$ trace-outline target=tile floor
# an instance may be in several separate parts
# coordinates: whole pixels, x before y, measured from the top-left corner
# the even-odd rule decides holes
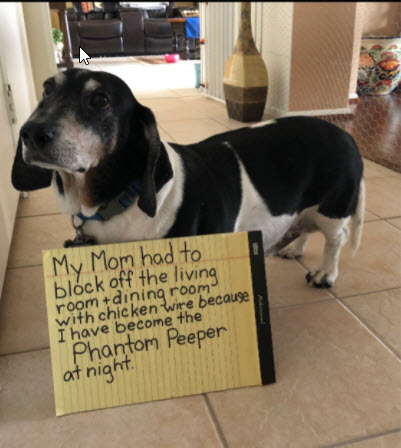
[[[365,159],[365,174],[367,181],[367,209],[362,246],[354,258],[346,246],[341,255],[339,280],[332,290],[318,290],[307,287],[304,276],[308,269],[317,265],[324,240],[318,235],[313,235],[302,260],[266,259],[277,381],[274,385],[241,389],[89,412],[56,418],[55,413],[40,249],[61,247],[64,240],[72,236],[69,218],[59,213],[51,191],[47,190],[31,193],[28,199],[20,200],[0,310],[0,447],[22,447],[210,447],[312,448],[316,447],[389,448],[401,447],[401,371],[400,367],[401,345],[401,175]],[[202,97],[192,89],[142,93],[141,101],[155,111],[162,139],[187,143],[242,125],[228,118],[223,104]]]
[[[158,59],[161,57],[145,56],[140,58],[132,57],[91,58],[88,65],[83,68],[95,71],[106,71],[115,74],[124,80],[134,92],[139,94],[140,97],[153,97],[156,89],[158,97],[169,97],[180,95],[174,90],[193,88],[197,85],[196,66],[199,65],[199,60],[181,60],[176,63],[168,63],[154,64],[154,58]],[[83,63],[79,64],[78,59],[73,59],[74,63],[74,67],[78,68],[82,67]]]

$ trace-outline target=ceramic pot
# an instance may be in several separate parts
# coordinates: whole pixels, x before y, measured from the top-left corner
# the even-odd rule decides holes
[[[241,2],[241,21],[239,35],[233,52],[227,60],[225,65],[223,82],[226,105],[229,117],[242,122],[260,121],[263,115],[266,102],[268,87],[268,76],[265,64],[256,46],[252,35],[250,14],[251,10],[251,2]]]
[[[62,42],[58,42],[60,43],[54,44],[55,55],[57,64],[61,63],[63,59],[63,53],[64,45]]]
[[[388,94],[401,85],[401,37],[363,37],[361,43],[361,49],[358,73],[357,92],[360,96],[369,94],[378,95]]]

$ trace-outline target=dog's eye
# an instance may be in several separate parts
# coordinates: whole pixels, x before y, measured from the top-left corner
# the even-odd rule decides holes
[[[46,82],[44,85],[44,87],[43,96],[45,97],[49,95],[53,92],[55,86],[51,83],[50,82]]]
[[[90,105],[95,108],[104,108],[108,106],[109,104],[109,100],[104,94],[100,93],[97,93],[93,95],[90,100]]]

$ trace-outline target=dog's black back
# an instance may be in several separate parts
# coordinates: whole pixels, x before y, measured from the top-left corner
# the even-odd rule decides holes
[[[276,120],[274,123],[254,128],[246,127],[214,136],[195,144],[185,146],[172,144],[173,148],[180,154],[185,165],[185,171],[192,174],[185,179],[184,201],[169,236],[200,233],[225,232],[233,231],[241,200],[239,159],[246,169],[256,189],[264,200],[273,216],[298,213],[308,207],[319,205],[319,212],[330,218],[344,218],[350,216],[355,212],[363,169],[362,160],[354,140],[351,135],[332,124],[320,119],[308,117],[289,117]]]

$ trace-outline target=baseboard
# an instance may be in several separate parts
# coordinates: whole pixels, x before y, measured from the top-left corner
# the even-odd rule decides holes
[[[286,112],[284,110],[271,106],[269,106],[265,108],[265,115],[267,115],[274,118],[278,118],[286,116]]]
[[[356,94],[351,94],[349,97],[349,104],[354,104],[358,103],[362,101],[360,97],[355,93]]]
[[[211,95],[204,92],[202,92],[203,96],[204,96],[211,99],[221,103],[225,104],[225,100],[221,99]]]
[[[284,116],[300,116],[298,115],[307,116],[318,116],[339,115],[352,115],[351,110],[350,108],[341,108],[339,109],[323,109],[319,110],[299,111],[290,111],[285,113]]]
[[[314,110],[300,111],[290,111],[284,112],[283,110],[276,108],[270,106],[265,108],[265,115],[268,115],[274,118],[297,116],[301,115],[304,116],[324,116],[337,115],[352,116],[351,108],[327,109]],[[216,97],[203,92],[202,94],[206,97],[221,103],[225,104],[225,100]]]

